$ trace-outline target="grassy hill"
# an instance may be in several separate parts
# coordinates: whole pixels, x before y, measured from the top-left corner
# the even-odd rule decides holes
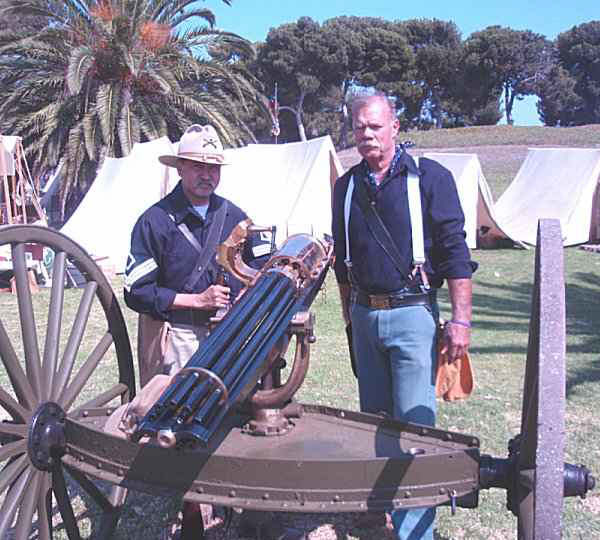
[[[508,126],[504,125],[490,126],[482,126],[462,128],[403,132],[399,138],[412,140],[419,148],[465,147],[491,145],[561,146],[588,147],[600,147],[600,125],[590,125],[567,128],[560,128],[540,126]]]

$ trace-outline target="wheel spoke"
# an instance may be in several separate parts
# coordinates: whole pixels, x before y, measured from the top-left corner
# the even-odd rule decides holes
[[[76,469],[68,467],[67,469],[72,478],[78,483],[83,490],[87,492],[101,508],[104,512],[113,511],[114,507],[109,500],[99,488],[81,472]]]
[[[0,510],[0,538],[5,538],[8,529],[12,523],[15,513],[24,496],[29,485],[33,474],[33,469],[30,468],[23,472],[15,483],[10,488],[6,495],[4,502]]]
[[[50,474],[44,473],[39,493],[37,510],[38,516],[38,532],[39,540],[51,540],[51,533],[52,525],[51,521],[52,509],[52,496],[50,478]]]
[[[43,473],[40,471],[35,471],[29,488],[28,489],[23,502],[20,508],[17,520],[15,536],[16,540],[28,540],[33,521],[33,516],[39,497],[39,488],[42,481],[42,477]]]
[[[12,246],[12,253],[13,269],[15,276],[20,319],[25,357],[26,372],[36,396],[40,397],[41,381],[41,369],[39,348],[30,288],[25,257],[25,247],[23,243],[19,243]]]
[[[81,540],[79,530],[77,526],[76,520],[71,503],[69,498],[63,473],[62,466],[56,466],[52,473],[52,486],[58,505],[61,516],[70,540]]]
[[[27,450],[27,439],[20,439],[22,440],[15,441],[1,445],[0,448],[0,463],[6,460],[17,456],[26,452]]]
[[[56,402],[67,412],[89,379],[95,369],[113,343],[113,339],[111,334],[107,332],[96,346],[84,364],[60,397]]]
[[[21,366],[15,351],[8,335],[1,321],[0,322],[0,357],[6,369],[8,376],[15,391],[16,396],[20,403],[25,405],[28,409],[33,409],[37,402],[34,391],[25,374]]]
[[[23,455],[13,461],[0,471],[0,494],[4,492],[15,480],[23,471],[28,465],[28,455]]]
[[[27,435],[28,430],[28,426],[24,424],[15,424],[8,422],[0,422],[0,434],[17,436],[25,438]]]
[[[43,399],[48,399],[51,393],[52,385],[56,370],[59,350],[61,324],[64,300],[65,273],[66,265],[66,254],[63,250],[55,254],[52,273],[52,284],[50,301],[48,313],[47,330],[44,348],[43,371]]]
[[[31,415],[30,411],[29,411],[23,407],[15,400],[4,390],[0,388],[0,406],[2,407],[12,416],[13,420],[22,421],[20,422],[26,423]]]
[[[106,405],[116,398],[121,396],[129,390],[128,386],[122,383],[118,383],[105,392],[101,394],[77,408],[77,411],[93,408],[102,407]]]
[[[54,401],[60,396],[69,380],[75,361],[85,330],[97,288],[97,283],[92,281],[86,284],[69,337],[63,356],[61,364],[54,380],[53,387],[51,394],[51,400]]]

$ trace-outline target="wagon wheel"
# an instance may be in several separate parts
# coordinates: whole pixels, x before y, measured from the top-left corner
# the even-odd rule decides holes
[[[65,486],[60,457],[40,441],[63,437],[64,416],[83,408],[103,407],[116,400],[126,402],[133,398],[135,385],[131,349],[124,319],[110,284],[94,262],[81,247],[62,234],[46,228],[34,226],[9,226],[0,228],[0,246],[10,246],[17,297],[18,310],[0,315],[0,457],[0,538],[5,538],[8,530],[13,526],[16,540],[25,540],[36,527],[40,539],[50,539],[51,500],[51,486],[58,503],[69,538],[79,537],[72,509]],[[25,246],[30,243],[45,246],[55,252],[48,313],[36,313],[30,287]],[[69,264],[73,264],[86,280],[76,309],[69,310],[65,302],[65,279]],[[118,366],[118,382],[98,390],[93,376],[102,361],[110,362],[109,350],[113,344]],[[96,298],[107,324],[105,334],[90,337],[90,316]],[[21,338],[9,337],[11,322],[15,320],[18,312]],[[44,348],[40,350],[38,334],[42,328],[45,333]],[[85,489],[87,477],[77,479]],[[73,310],[71,324],[66,319],[69,311]],[[78,292],[68,292],[70,301]],[[33,517],[37,511],[37,525]]]
[[[518,538],[525,540],[543,539],[548,540],[561,539],[561,515],[563,504],[564,477],[565,417],[565,375],[566,325],[562,235],[559,222],[555,220],[540,220],[538,230],[535,269],[522,411],[521,434],[513,443],[511,451],[516,459],[516,471],[513,487],[509,491],[509,506],[518,517]]]

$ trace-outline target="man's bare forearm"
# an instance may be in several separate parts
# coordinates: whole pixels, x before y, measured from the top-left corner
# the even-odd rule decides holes
[[[446,326],[445,330],[445,346],[444,348],[447,352],[447,358],[449,362],[453,362],[462,356],[469,349],[471,331],[470,327],[472,311],[472,283],[470,279],[449,279],[447,280],[452,310],[452,318]]]
[[[465,279],[449,279],[447,280],[452,310],[452,320],[470,324],[472,316],[472,283],[471,279],[463,278]]]

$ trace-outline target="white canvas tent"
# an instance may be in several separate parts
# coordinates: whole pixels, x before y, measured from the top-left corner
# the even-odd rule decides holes
[[[438,153],[428,152],[423,154],[427,158],[435,160],[448,169],[453,174],[465,219],[465,229],[467,245],[472,249],[478,247],[478,243],[487,235],[497,237],[505,237],[496,220],[492,195],[488,184],[483,173],[477,154],[459,153]]]
[[[4,136],[6,135],[0,137],[0,175],[4,175],[11,176],[15,175],[15,156],[17,145],[21,141],[20,137],[14,136]]]
[[[135,144],[130,154],[123,158],[106,158],[103,163],[90,189],[73,214],[60,230],[83,247],[94,257],[109,257],[117,272],[124,271],[130,247],[130,238],[133,227],[139,216],[149,207],[160,199],[174,187],[177,181],[176,171],[158,163],[158,156],[175,153],[175,148],[166,136],[149,142]]]
[[[225,151],[231,164],[222,168],[221,181],[216,193],[226,197],[239,206],[259,225],[277,225],[278,241],[295,232],[307,232],[315,234],[330,233],[331,211],[331,184],[343,172],[329,136],[305,142],[276,145],[253,145]],[[157,156],[176,153],[177,144],[173,144],[166,137],[149,142],[135,145],[130,155],[124,158],[106,158],[92,186],[74,213],[61,230],[96,257],[109,257],[117,272],[124,271],[129,250],[131,231],[138,217],[173,188],[178,180],[177,170],[160,165]]]
[[[600,149],[546,148],[530,149],[514,180],[499,198],[494,207],[496,217],[506,235],[514,241],[535,245],[538,219],[551,218],[560,220],[564,246],[568,246],[598,240],[597,184],[600,177]]]
[[[326,136],[303,142],[280,144],[252,144],[243,148],[225,151],[231,164],[222,168],[221,182],[216,192],[241,207],[256,224],[277,227],[277,244],[293,233],[305,232],[318,236],[331,233],[331,187],[337,178],[343,174],[343,169],[339,161],[330,137]]]

